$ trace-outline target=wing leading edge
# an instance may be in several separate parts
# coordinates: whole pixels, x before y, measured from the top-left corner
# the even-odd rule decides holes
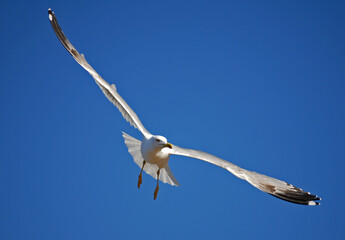
[[[93,77],[97,84],[101,89],[106,97],[117,107],[123,116],[130,124],[136,128],[147,138],[151,135],[145,128],[136,114],[125,101],[118,93],[114,84],[111,85],[102,78],[89,64],[86,60],[83,54],[80,54],[70,42],[65,35],[62,30],[57,21],[57,19],[54,13],[51,9],[48,9],[48,14],[51,25],[56,35],[62,44],[65,48],[80,65]]]
[[[304,191],[303,190],[285,182],[268,176],[244,169],[236,165],[215,156],[201,151],[183,148],[173,145],[173,154],[178,155],[185,156],[202,160],[223,168],[227,170],[239,178],[245,180],[255,187],[264,192],[271,194],[271,195],[289,202],[306,205],[319,205],[320,203],[315,201],[322,199],[317,196]]]

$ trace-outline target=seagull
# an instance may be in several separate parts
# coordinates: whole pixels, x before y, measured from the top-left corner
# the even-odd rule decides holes
[[[178,186],[179,184],[170,169],[168,164],[170,155],[177,155],[189,157],[201,160],[215,165],[225,169],[237,177],[246,181],[258,189],[271,195],[286,201],[298,204],[307,205],[319,205],[319,197],[283,181],[252,171],[247,170],[213,155],[205,152],[179,147],[168,142],[165,137],[151,134],[143,125],[137,115],[119,94],[114,84],[110,84],[103,79],[89,64],[86,60],[83,54],[80,54],[67,38],[59,25],[56,17],[53,11],[48,8],[48,16],[52,27],[56,35],[64,47],[72,56],[94,79],[97,84],[111,103],[116,106],[122,115],[130,124],[141,132],[143,136],[142,141],[138,140],[123,132],[122,134],[129,153],[132,155],[134,162],[141,168],[137,185],[139,189],[142,183],[142,176],[143,170],[157,180],[156,187],[154,193],[154,200],[156,199],[159,189],[159,181],[169,184],[173,186]]]

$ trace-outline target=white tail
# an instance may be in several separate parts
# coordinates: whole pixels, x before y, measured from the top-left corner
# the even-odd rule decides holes
[[[123,132],[122,133],[125,140],[125,143],[128,149],[128,151],[132,156],[134,161],[139,167],[141,170],[143,163],[144,160],[141,153],[141,141],[138,140]],[[160,170],[160,175],[159,180],[163,182],[163,183],[167,183],[174,186],[178,186],[179,184],[175,177],[173,175],[168,165],[168,163],[165,167]],[[143,170],[148,174],[154,178],[156,179],[157,177],[158,166],[155,164],[151,164],[147,162],[146,163]]]

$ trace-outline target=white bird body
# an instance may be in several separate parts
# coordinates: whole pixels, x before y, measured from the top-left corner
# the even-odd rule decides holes
[[[65,48],[73,57],[94,79],[96,83],[100,88],[108,99],[116,106],[127,121],[141,132],[144,140],[140,141],[123,132],[123,135],[128,151],[132,156],[134,161],[141,169],[138,182],[138,187],[140,187],[142,170],[148,174],[157,179],[157,186],[155,192],[155,199],[158,191],[158,180],[177,187],[179,184],[173,175],[168,164],[170,155],[178,155],[185,156],[205,161],[223,168],[227,170],[237,177],[246,181],[260,190],[284,200],[299,204],[310,205],[319,205],[319,202],[314,202],[320,198],[292,185],[280,180],[268,176],[244,169],[238,166],[213,155],[201,151],[183,148],[177,146],[172,144],[168,143],[166,138],[162,136],[152,135],[143,125],[136,114],[119,94],[114,84],[111,85],[102,78],[89,64],[86,60],[83,54],[80,54],[69,41],[61,29],[53,12],[48,8],[49,19],[55,33]]]
[[[135,163],[141,168],[144,166],[143,170],[148,174],[154,178],[157,178],[157,172],[160,168],[159,180],[165,183],[167,183],[173,186],[179,186],[179,183],[173,175],[168,164],[169,158],[173,151],[172,150],[167,142],[166,138],[159,136],[154,136],[152,135],[148,138],[144,137],[142,141],[136,139],[123,132],[123,136],[125,140],[125,143],[128,149],[128,151],[132,156]],[[162,143],[167,146],[165,147],[159,146],[159,143],[154,139],[157,137],[161,140],[166,140]],[[144,165],[144,161],[147,163]]]
[[[141,151],[142,155],[146,162],[151,163],[149,164],[154,164],[158,165],[159,168],[164,168],[168,162],[169,161],[169,157],[171,152],[169,148],[165,147],[161,147],[163,146],[156,143],[159,143],[156,141],[160,138],[164,140],[163,144],[167,144],[167,141],[165,137],[159,136],[152,136],[151,138],[147,139],[144,137],[141,143]]]

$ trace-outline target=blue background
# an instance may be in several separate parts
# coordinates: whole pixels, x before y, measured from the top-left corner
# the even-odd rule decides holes
[[[48,1],[3,1],[0,11],[1,49],[0,94],[1,122],[0,131],[0,239],[272,239],[344,239],[345,155],[345,1],[339,1]],[[181,186],[176,188],[162,183],[157,201],[153,201],[154,179],[145,174],[141,190],[136,187],[139,169],[132,160],[122,139],[121,130],[140,139],[140,133],[129,125],[103,95],[91,77],[74,60],[61,45],[50,26],[47,11],[49,7],[54,11],[66,35],[97,71],[110,83],[115,83],[120,94],[136,112],[150,132],[166,136],[169,141],[179,146],[202,150],[216,155],[248,169],[279,178],[322,197],[322,205],[315,207],[297,205],[280,200],[261,192],[223,169],[197,160],[175,156],[171,157],[170,166]]]

